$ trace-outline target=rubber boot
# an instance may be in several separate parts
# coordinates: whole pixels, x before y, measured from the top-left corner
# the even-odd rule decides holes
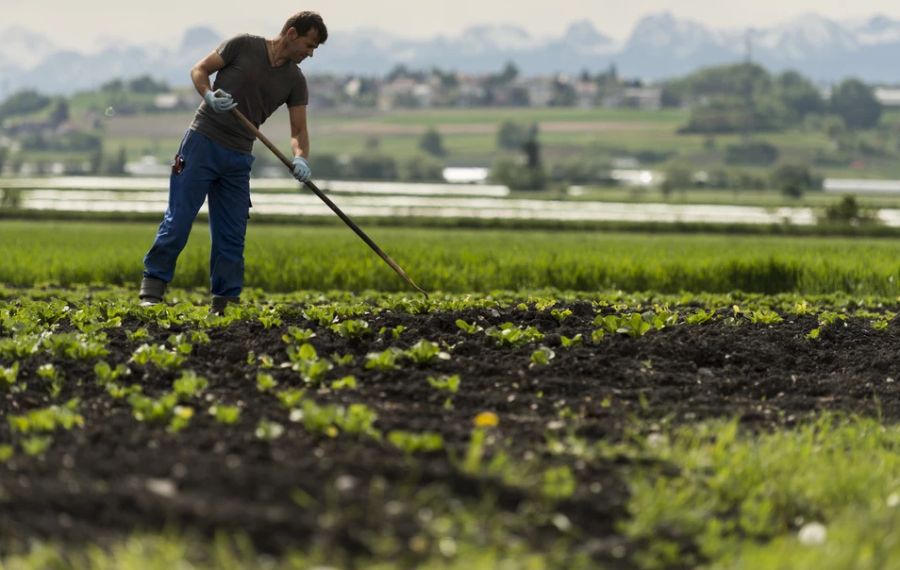
[[[209,312],[218,315],[224,315],[226,307],[229,303],[238,304],[241,298],[237,297],[213,296]]]
[[[162,303],[167,286],[166,282],[159,279],[145,277],[142,279],[139,296],[141,301],[141,306],[150,306]]]

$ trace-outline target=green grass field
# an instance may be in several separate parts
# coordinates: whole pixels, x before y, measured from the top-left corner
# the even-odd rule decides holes
[[[728,292],[734,290],[765,293],[794,292],[900,295],[900,242],[893,239],[854,239],[838,238],[662,234],[652,235],[589,232],[378,228],[369,229],[370,236],[427,290],[461,292],[526,289],[552,287],[561,290],[594,291],[614,289],[633,290]],[[0,223],[0,282],[23,287],[48,282],[63,284],[90,283],[136,284],[140,278],[143,256],[155,237],[155,224],[99,224],[64,222],[6,221]],[[348,229],[341,227],[250,226],[246,254],[246,286],[273,291],[316,289],[403,291],[406,285]],[[190,241],[179,261],[174,285],[204,288],[208,282],[209,240],[205,224],[196,224]]]

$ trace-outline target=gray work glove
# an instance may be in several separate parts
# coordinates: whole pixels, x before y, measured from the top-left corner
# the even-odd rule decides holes
[[[204,94],[204,99],[209,106],[217,113],[223,113],[229,111],[237,106],[237,104],[233,99],[232,95],[221,89],[214,90],[216,91],[210,90]]]
[[[311,179],[311,170],[306,159],[301,156],[296,156],[293,160],[293,174],[296,179],[301,182],[304,183]]]

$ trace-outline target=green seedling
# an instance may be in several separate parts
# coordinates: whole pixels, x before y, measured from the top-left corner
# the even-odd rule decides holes
[[[649,311],[642,314],[643,319],[649,323],[653,329],[659,330],[676,325],[678,321],[679,316],[677,312],[670,311],[667,307],[657,309],[656,311]]]
[[[555,357],[555,353],[549,348],[545,346],[541,346],[531,354],[531,366],[543,366],[548,365],[550,361]]]
[[[169,422],[174,414],[174,410],[178,402],[178,398],[176,394],[172,393],[167,393],[157,399],[150,398],[140,393],[133,393],[128,396],[128,401],[132,409],[133,415],[137,421],[144,422]]]
[[[292,410],[290,417],[293,422],[302,422],[307,431],[321,434],[332,438],[336,437],[342,432],[359,435],[366,435],[375,439],[381,439],[381,434],[372,426],[378,417],[375,412],[363,404],[353,404],[346,408],[342,406],[332,405],[321,406],[310,400],[304,400],[301,404],[301,408]]]
[[[701,309],[685,318],[685,322],[690,325],[700,325],[708,322],[714,319],[716,313],[713,309],[708,311]]]
[[[453,394],[457,393],[461,382],[459,374],[455,374],[450,376],[444,375],[438,377],[432,376],[427,376],[427,382],[434,388],[441,391],[447,391]]]
[[[286,408],[291,409],[297,406],[297,404],[301,401],[305,394],[305,390],[293,389],[280,390],[276,395],[280,403]]]
[[[172,417],[169,422],[167,430],[172,433],[177,433],[184,429],[189,425],[190,421],[194,414],[194,408],[187,406],[175,406],[173,410]]]
[[[106,361],[100,361],[94,366],[94,370],[97,380],[101,384],[108,384],[116,382],[119,378],[130,374],[130,369],[123,364],[118,364],[114,370]]]
[[[150,364],[162,369],[174,369],[180,367],[183,363],[185,359],[184,355],[177,352],[168,350],[162,345],[154,345],[142,344],[132,355],[130,361],[142,366],[146,366]]]
[[[51,334],[43,336],[41,342],[41,347],[54,355],[68,359],[85,360],[106,356],[108,352],[105,346],[106,334],[98,334],[93,338],[89,338],[86,334],[64,333],[60,334]]]
[[[22,440],[20,444],[25,453],[30,456],[36,456],[41,455],[49,448],[52,443],[52,437],[48,436],[32,436]]]
[[[398,361],[404,352],[394,347],[391,347],[379,353],[367,353],[365,367],[368,370],[376,370],[382,372],[399,369]]]
[[[414,433],[398,430],[388,433],[388,441],[406,454],[410,455],[421,452],[433,452],[442,450],[444,446],[443,438],[440,434],[428,432],[422,433]]]
[[[129,341],[134,342],[138,342],[147,340],[151,337],[147,329],[142,327],[132,331],[125,330],[125,334]]]
[[[402,325],[398,325],[391,328],[384,326],[379,330],[379,335],[384,335],[390,333],[391,337],[395,340],[399,339],[402,333],[406,331],[408,328]]]
[[[620,320],[619,327],[616,332],[626,334],[634,338],[639,338],[651,330],[651,324],[646,321],[640,313],[634,313],[627,317],[624,317]]]
[[[10,445],[0,444],[0,463],[4,463],[13,457],[14,452],[14,448]]]
[[[209,408],[209,414],[214,417],[216,422],[227,425],[233,425],[240,419],[240,409],[236,406],[223,405],[219,404]]]
[[[210,344],[211,340],[207,332],[200,330],[190,332],[190,341],[196,344],[205,345]]]
[[[82,416],[76,412],[79,402],[76,398],[61,406],[55,405],[50,407],[32,410],[22,415],[12,415],[7,419],[12,431],[25,435],[32,434],[50,433],[59,428],[66,430],[83,426],[84,420]]]
[[[570,316],[572,315],[572,311],[569,309],[562,309],[564,310],[556,309],[552,309],[550,312],[552,317],[554,318],[561,324]]]
[[[329,328],[343,338],[352,339],[360,339],[371,332],[369,324],[365,320],[349,319],[329,326]]]
[[[177,353],[186,356],[191,354],[193,348],[191,343],[189,342],[186,334],[182,333],[177,335],[170,335],[167,340],[167,341]]]
[[[267,373],[259,372],[256,379],[256,384],[258,391],[263,392],[267,392],[272,390],[278,386],[278,382],[276,380],[272,375]]]
[[[301,329],[298,327],[290,326],[286,334],[282,336],[283,341],[289,344],[293,343],[302,344],[307,342],[316,336],[316,333],[310,329]]]
[[[544,336],[539,330],[532,326],[525,327],[521,327],[509,322],[505,322],[498,327],[491,327],[485,333],[490,337],[496,339],[498,345],[503,346],[519,347],[532,342],[543,340]]]
[[[63,374],[51,363],[47,363],[37,368],[37,375],[44,380],[49,382],[50,386],[50,393],[51,397],[55,398],[60,394],[63,383]]]
[[[326,326],[334,322],[335,317],[336,317],[334,308],[327,306],[310,306],[303,311],[303,315],[307,320],[315,322],[321,326]]]
[[[570,498],[574,495],[576,488],[576,481],[569,466],[564,465],[550,468],[543,472],[542,483],[542,492],[543,496],[549,499],[558,501]]]
[[[38,335],[24,334],[16,337],[0,339],[0,357],[11,360],[22,359],[26,358],[38,352],[40,345],[40,338]]]
[[[486,430],[483,428],[475,428],[472,433],[462,466],[463,471],[471,475],[476,475],[480,473],[482,466],[482,462],[485,450],[486,440]]]
[[[325,376],[334,366],[328,359],[319,359],[315,348],[309,344],[305,344],[296,349],[291,346],[287,351],[291,364],[291,369],[299,373],[304,381],[311,384],[320,384],[325,380]]]
[[[349,375],[337,380],[334,380],[331,384],[331,389],[336,391],[350,389],[357,389],[357,382],[355,376]]]
[[[352,365],[355,361],[354,355],[349,353],[342,356],[336,353],[331,356],[331,360],[335,366],[348,366]]]
[[[447,352],[443,352],[437,344],[423,339],[404,352],[404,355],[416,364],[426,364],[436,360],[449,360],[450,356]]]
[[[751,311],[748,317],[751,322],[755,324],[775,324],[783,322],[783,318],[776,312],[768,309],[759,309],[761,310]]]
[[[0,388],[11,388],[16,384],[19,370],[19,363],[15,361],[10,368],[7,368],[0,366]]]
[[[483,328],[475,323],[468,324],[464,319],[458,319],[454,322],[458,328],[468,334],[474,334],[483,330]]]
[[[266,330],[276,326],[280,326],[283,322],[277,310],[273,308],[267,307],[262,310],[257,318]]]
[[[255,429],[254,433],[257,438],[266,441],[273,441],[282,436],[285,430],[281,424],[264,419],[260,420]]]
[[[201,376],[198,376],[193,370],[185,370],[182,374],[173,384],[173,390],[180,400],[197,396],[210,385],[208,380]]]
[[[570,338],[563,335],[562,334],[560,338],[561,344],[563,348],[570,348],[577,345],[581,345],[583,340],[582,338],[582,334],[578,332],[574,337]]]

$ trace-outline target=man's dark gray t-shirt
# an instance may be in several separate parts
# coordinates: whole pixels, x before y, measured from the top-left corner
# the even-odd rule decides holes
[[[306,81],[298,66],[290,61],[278,67],[272,66],[269,59],[265,38],[251,35],[239,35],[225,41],[216,49],[226,64],[217,73],[213,89],[222,89],[232,95],[240,111],[258,128],[280,106],[285,103],[290,107],[308,104],[308,93]],[[204,101],[196,113],[191,128],[205,135],[214,141],[228,148],[247,153],[251,153],[254,137],[231,113],[216,113]]]

